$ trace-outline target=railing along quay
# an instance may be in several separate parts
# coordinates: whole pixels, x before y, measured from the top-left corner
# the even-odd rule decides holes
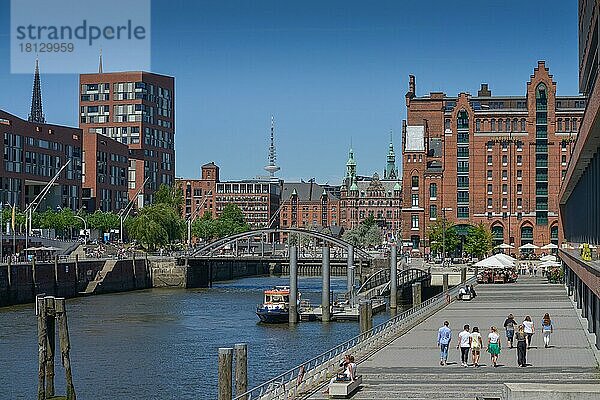
[[[236,396],[233,400],[284,400],[293,399],[309,393],[330,379],[336,371],[345,354],[352,354],[360,362],[366,357],[382,348],[405,332],[408,327],[412,326],[446,306],[457,295],[460,288],[467,284],[471,285],[476,283],[476,277],[472,277],[464,283],[439,294],[371,329],[350,339],[331,349],[299,365],[246,392]]]

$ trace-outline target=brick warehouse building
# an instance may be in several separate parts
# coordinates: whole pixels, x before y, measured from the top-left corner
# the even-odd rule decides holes
[[[540,246],[550,242],[559,243],[558,195],[560,184],[565,175],[572,149],[586,104],[584,96],[556,96],[556,85],[544,63],[540,61],[526,86],[526,94],[522,96],[493,96],[487,85],[483,84],[475,97],[465,92],[451,98],[440,92],[420,97],[416,95],[415,77],[410,75],[409,90],[406,95],[407,119],[403,124],[403,179],[405,183],[402,199],[403,240],[412,242],[413,248],[427,248],[427,227],[444,216],[456,224],[460,235],[466,234],[467,226],[483,222],[491,229],[495,244],[509,243],[517,247],[530,242]]]
[[[291,182],[283,184],[280,214],[280,227],[285,228],[293,228],[316,229],[320,231],[327,230],[332,234],[339,234],[339,197],[329,189],[329,187],[312,182]]]
[[[148,181],[140,193],[136,203],[139,207],[152,203],[153,194],[161,184],[173,186],[175,177],[175,115],[174,78],[167,76],[141,71],[104,73],[101,66],[98,73],[80,75],[80,126],[84,134],[95,133],[107,136],[128,146],[129,152],[128,183],[128,195],[131,199],[148,177]]]
[[[401,223],[402,182],[398,175],[398,171],[395,165],[395,155],[393,145],[390,139],[389,149],[386,161],[386,166],[383,172],[383,180],[376,172],[372,177],[358,176],[357,171],[357,166],[353,150],[350,150],[348,160],[346,164],[346,174],[341,188],[340,209],[340,225],[347,229],[355,228],[365,219],[370,216],[374,217],[377,223],[382,228],[385,240],[394,240],[398,238],[402,228]]]

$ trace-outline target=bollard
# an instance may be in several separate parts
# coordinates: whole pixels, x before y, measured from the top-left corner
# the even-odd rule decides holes
[[[443,274],[443,292],[444,292],[448,291],[449,287],[449,275],[447,274]]]
[[[232,368],[233,348],[218,348],[218,400],[232,400]]]
[[[298,277],[297,256],[297,246],[290,246],[289,250],[290,284],[289,307],[289,323],[294,324],[298,322],[298,301],[297,297],[298,289],[298,285],[297,281]]]
[[[390,262],[390,309],[397,309],[397,250],[395,245],[391,245]]]
[[[353,289],[353,276],[354,253],[353,246],[349,245],[347,250],[348,254],[347,263],[347,292],[351,293]]]
[[[247,343],[242,343],[240,344],[235,344],[234,348],[235,352],[235,378],[236,396],[239,396],[247,392],[248,388],[247,361]],[[248,396],[244,396],[241,400],[246,400]]]
[[[464,284],[466,281],[467,272],[467,268],[466,267],[462,267],[464,268],[461,268],[461,284]]]
[[[413,302],[412,306],[414,307],[422,303],[422,287],[420,282],[415,282],[417,283],[413,283],[412,288]]]
[[[360,332],[361,334],[368,331],[372,328],[372,302],[369,300],[364,300],[359,303],[359,318]]]
[[[330,256],[330,248],[326,246],[322,248],[322,310],[322,322],[330,322]]]

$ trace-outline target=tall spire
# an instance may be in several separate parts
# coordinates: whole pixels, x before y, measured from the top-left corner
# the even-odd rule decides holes
[[[37,58],[36,59],[35,71],[34,78],[32,98],[31,109],[28,119],[29,122],[45,123],[45,119],[42,108],[42,104],[41,87],[39,71],[39,62]]]
[[[280,167],[276,165],[276,151],[274,137],[274,118],[272,114],[271,119],[270,144],[268,155],[269,164],[263,168],[269,173],[272,180],[275,179],[274,173],[280,170]]]
[[[398,175],[398,171],[395,165],[395,154],[393,144],[393,134],[391,129],[390,131],[390,136],[389,151],[387,156],[387,160],[386,167],[384,171],[384,179],[397,179]]]
[[[102,53],[102,49],[100,49],[99,60],[99,64],[98,73],[103,73],[103,66]]]

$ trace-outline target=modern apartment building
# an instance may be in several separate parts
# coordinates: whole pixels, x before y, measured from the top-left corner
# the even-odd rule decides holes
[[[175,178],[175,107],[174,78],[167,76],[141,71],[104,73],[100,67],[100,72],[80,75],[79,93],[80,97],[80,126],[85,134],[92,133],[104,135],[128,146],[129,153],[128,182],[128,194],[130,199],[139,191],[137,203],[140,207],[152,202],[154,193],[161,184],[173,185]]]
[[[5,205],[15,205],[23,211],[53,178],[58,171],[70,160],[37,209],[42,211],[48,208],[56,209],[57,207],[70,208],[77,211],[81,206],[81,167],[82,133],[80,129],[34,121],[30,122],[4,111],[0,110],[0,135],[3,139],[0,145],[3,156],[3,161],[0,165],[0,201]]]
[[[455,224],[459,235],[464,238],[469,226],[482,222],[491,229],[495,244],[506,243],[517,247],[527,243],[533,243],[540,246],[552,242],[558,244],[560,238],[558,194],[561,182],[565,176],[586,105],[586,96],[557,96],[555,82],[544,62],[540,61],[525,86],[524,94],[515,96],[493,96],[487,84],[483,84],[475,96],[464,92],[453,98],[439,91],[418,97],[414,75],[409,78],[409,89],[406,95],[407,119],[403,125],[403,178],[404,184],[402,202],[403,240],[410,241],[415,249],[428,248],[427,231],[429,226],[444,217]]]
[[[84,135],[83,150],[83,158],[82,193],[83,203],[89,213],[99,210],[104,211],[118,211],[126,207],[128,200],[128,183],[129,153],[127,145],[103,135],[96,133],[88,133]]]
[[[588,331],[595,334],[596,346],[600,350],[600,261],[598,261],[598,249],[592,248],[600,246],[600,87],[597,80],[599,72],[599,47],[598,37],[600,33],[600,2],[596,0],[579,0],[579,74],[580,90],[589,100],[579,127],[579,132],[561,189],[559,198],[562,224],[566,246],[562,246],[559,253],[564,265],[565,281],[581,312],[582,317],[586,318]]]

